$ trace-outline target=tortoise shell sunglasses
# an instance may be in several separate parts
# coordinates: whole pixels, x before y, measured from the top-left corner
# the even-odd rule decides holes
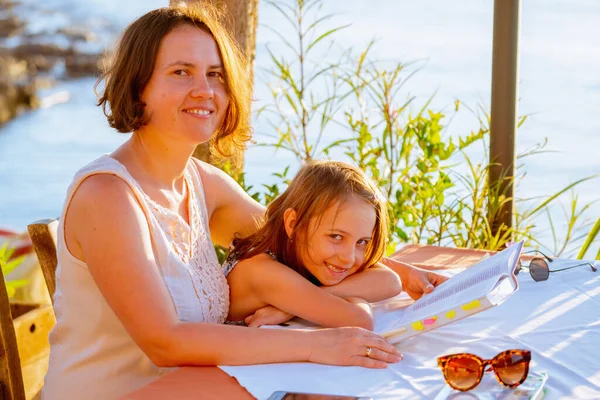
[[[438,365],[442,370],[444,378],[448,385],[457,390],[462,391],[467,391],[473,389],[480,383],[484,373],[493,370],[497,380],[502,385],[509,388],[513,388],[518,386],[527,379],[531,357],[530,351],[513,349],[502,352],[496,355],[493,359],[485,360],[476,355],[467,353],[462,353],[443,356],[438,358]]]

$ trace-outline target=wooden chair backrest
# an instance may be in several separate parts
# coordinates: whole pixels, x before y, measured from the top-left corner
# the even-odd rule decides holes
[[[25,400],[25,392],[19,354],[16,337],[8,295],[3,274],[0,271],[0,399],[13,400]]]
[[[58,219],[46,219],[40,220],[28,225],[28,231],[46,282],[52,303],[54,303],[54,295],[56,286],[55,275],[58,263],[57,258],[57,237]]]

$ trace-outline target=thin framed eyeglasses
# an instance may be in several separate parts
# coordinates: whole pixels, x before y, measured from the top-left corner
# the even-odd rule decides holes
[[[530,250],[532,251],[523,252],[523,254],[531,253],[535,252],[540,254],[543,257],[534,257],[526,268],[521,262],[519,266],[515,271],[515,275],[518,275],[521,269],[528,269],[531,276],[536,282],[544,281],[547,280],[551,272],[557,272],[571,269],[583,266],[589,266],[594,273],[598,269],[592,264],[588,262],[579,263],[575,265],[557,269],[550,269],[549,264],[554,260],[538,250]]]
[[[438,358],[438,365],[442,370],[444,378],[448,385],[457,390],[462,391],[467,391],[473,389],[481,382],[484,372],[493,371],[496,378],[501,385],[510,388],[515,388],[524,382],[528,375],[531,353],[527,350],[513,349],[499,353],[492,359],[486,360],[476,355],[468,353],[462,353],[443,356]]]

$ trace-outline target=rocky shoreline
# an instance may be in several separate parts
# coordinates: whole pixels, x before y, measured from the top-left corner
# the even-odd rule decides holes
[[[28,31],[28,20],[23,15],[34,16],[37,14],[30,9],[20,12],[21,3],[9,0],[0,0],[0,126],[27,110],[38,107],[41,103],[38,94],[40,89],[52,86],[56,81],[85,76],[98,76],[100,69],[100,63],[103,55],[102,46],[97,45],[98,36],[88,28],[69,26],[55,27],[36,32]]]

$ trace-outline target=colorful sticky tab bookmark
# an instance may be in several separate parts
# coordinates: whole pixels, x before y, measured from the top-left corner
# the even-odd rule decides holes
[[[461,306],[462,309],[466,311],[467,311],[471,310],[480,306],[480,304],[479,300],[476,300],[469,303],[467,303]]]
[[[445,315],[447,319],[451,319],[455,317],[456,316],[456,312],[455,310],[451,310],[447,312],[446,313]]]
[[[431,317],[423,320],[423,324],[426,325],[432,325],[436,322],[437,318],[437,316],[433,316]]]
[[[423,322],[419,321],[415,321],[417,322],[413,322],[411,325],[415,330],[420,331],[424,329],[424,325]]]

